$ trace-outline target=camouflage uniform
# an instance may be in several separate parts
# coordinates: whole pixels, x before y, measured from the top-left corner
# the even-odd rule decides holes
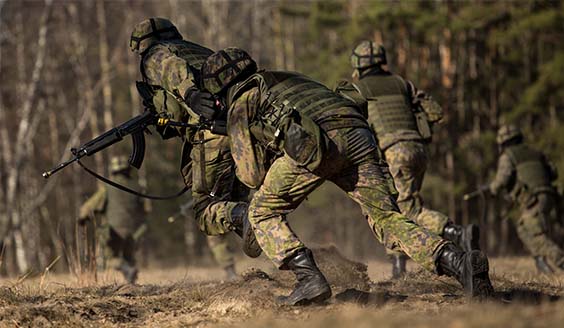
[[[101,269],[109,267],[122,271],[130,282],[135,282],[136,277],[135,260],[136,242],[145,228],[145,214],[142,200],[136,196],[122,191],[117,188],[102,186],[93,196],[87,200],[80,210],[79,219],[83,222],[93,217],[93,214],[102,214],[105,218],[96,223],[98,252],[97,263]],[[129,174],[127,158],[123,157],[112,158],[111,179],[119,184],[135,190],[139,190],[139,185]]]
[[[240,195],[237,189],[232,159],[230,153],[228,137],[219,135],[215,135],[208,131],[197,131],[190,129],[180,129],[169,127],[167,131],[160,131],[164,138],[177,136],[184,140],[183,163],[182,171],[187,181],[192,181],[192,194],[194,201],[195,218],[200,229],[208,235],[220,235],[233,230],[232,222],[235,216],[245,215],[247,206],[245,195]],[[197,44],[183,40],[180,33],[172,31],[157,40],[150,39],[138,42],[140,49],[136,50],[141,56],[141,70],[144,80],[154,88],[153,104],[159,112],[164,112],[174,120],[186,122],[192,119],[189,115],[190,109],[185,103],[184,98],[187,91],[195,86],[194,81],[199,80],[194,74],[198,72],[204,60],[213,52],[209,49]],[[132,49],[137,45],[134,39],[151,32],[150,20],[145,20],[136,26],[132,35]],[[174,26],[167,20],[154,18],[156,28],[169,29]]]
[[[339,96],[320,84],[302,75],[286,72],[264,72],[256,74],[229,90],[226,102],[228,109],[228,132],[239,179],[250,187],[259,187],[249,206],[249,220],[253,226],[258,241],[265,254],[279,267],[283,267],[286,261],[297,251],[305,247],[288,225],[286,215],[291,212],[314,190],[326,180],[334,182],[360,204],[368,217],[368,223],[378,239],[389,248],[402,250],[425,268],[434,272],[436,256],[444,245],[448,242],[422,228],[399,213],[384,168],[385,164],[378,156],[378,146],[366,122],[353,103]],[[301,97],[305,108],[298,120],[307,132],[285,120],[283,112],[291,108]],[[270,151],[280,154],[267,169],[263,161],[255,159]],[[291,139],[280,140],[279,135],[297,135],[297,140],[294,144]],[[328,149],[322,155],[315,150],[321,143]],[[283,85],[273,81],[292,80],[295,84]],[[272,113],[265,113],[265,103],[271,104]],[[205,65],[209,65],[209,71],[215,71],[210,57]],[[206,69],[202,69],[203,78],[213,80],[205,74]],[[284,132],[276,132],[282,126],[286,126]],[[205,87],[213,93],[214,85]],[[308,90],[290,94],[291,90]],[[246,65],[244,61],[237,60],[238,64]],[[309,138],[299,139],[308,134]],[[265,88],[264,83],[270,86]]]
[[[293,271],[298,281],[291,294],[278,299],[282,304],[295,305],[322,302],[331,296],[330,286],[316,264],[311,251],[301,242],[288,225],[286,215],[296,209],[306,197],[326,180],[332,181],[343,190],[362,207],[372,231],[387,248],[401,250],[429,271],[456,277],[464,287],[468,296],[489,296],[493,290],[489,278],[487,257],[478,250],[465,252],[454,244],[423,228],[400,213],[393,192],[394,188],[385,171],[386,164],[379,156],[378,145],[359,107],[354,103],[306,76],[291,72],[257,71],[256,62],[244,51],[237,48],[225,48],[208,57],[201,70],[205,88],[220,99],[222,108],[227,110],[227,128],[238,178],[250,188],[259,187],[249,206],[248,215],[258,242],[265,253],[280,269]],[[205,113],[208,108],[198,108],[196,112]],[[216,116],[220,116],[224,111],[220,109]]]
[[[347,92],[346,82],[336,89],[351,97],[349,91],[358,92],[362,97],[360,102],[366,102],[367,119],[375,133],[380,147],[388,164],[399,195],[397,201],[402,213],[420,225],[437,234],[442,234],[446,226],[451,223],[448,217],[441,213],[424,207],[420,192],[428,160],[426,145],[431,139],[430,123],[439,121],[442,116],[442,111],[439,105],[423,92],[416,89],[412,83],[383,69],[381,65],[387,64],[384,46],[377,46],[373,42],[363,41],[354,50],[351,59],[357,80]]]
[[[550,213],[556,206],[557,196],[555,189],[552,185],[552,181],[556,178],[556,173],[543,154],[522,143],[522,141],[513,142],[511,141],[523,137],[515,126],[501,126],[498,141],[503,144],[496,175],[493,181],[489,185],[489,189],[494,196],[502,190],[508,191],[512,200],[519,205],[520,215],[515,221],[518,235],[534,258],[545,258],[558,267],[564,269],[564,252],[554,241],[549,238],[547,229]],[[516,133],[513,137],[503,140],[503,134],[512,130]]]

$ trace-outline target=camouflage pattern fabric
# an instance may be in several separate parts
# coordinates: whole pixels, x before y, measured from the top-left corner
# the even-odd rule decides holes
[[[207,241],[208,245],[217,264],[224,268],[234,265],[234,260],[233,251],[230,246],[226,237],[226,235],[220,235],[216,236],[207,236]]]
[[[108,230],[109,234],[107,242],[107,248],[104,250],[109,253],[108,267],[113,268],[118,268],[120,264],[124,262],[133,267],[136,265],[135,254],[137,247],[136,243],[132,235],[122,236],[116,232],[111,226]]]
[[[375,235],[387,248],[401,250],[426,269],[432,271],[436,269],[435,261],[438,254],[447,241],[421,227],[400,213],[392,193],[385,171],[385,163],[378,158],[377,145],[372,132],[365,128],[343,128],[327,132],[330,139],[329,146],[319,167],[313,172],[297,165],[295,161],[285,155],[275,160],[267,173],[263,184],[255,194],[249,206],[249,220],[254,229],[258,242],[267,256],[280,268],[298,250],[305,247],[289,226],[285,216],[295,210],[306,197],[326,180],[331,180],[359,204],[367,215],[368,224]],[[244,107],[259,105],[250,101],[258,90],[252,89],[242,94],[233,104],[231,109],[241,106],[241,110],[254,111]],[[238,151],[235,146],[232,151]]]
[[[427,208],[423,206],[423,202],[420,192],[428,161],[428,157],[425,145],[419,142],[412,142],[406,141],[396,143],[387,149],[384,153],[387,162],[397,190],[399,194],[397,201],[399,207],[402,213],[408,217],[413,219],[417,224],[439,235],[443,233],[444,228],[450,221],[448,217],[441,213]]]
[[[233,229],[232,223],[235,215],[240,215],[241,211],[235,210],[241,207],[247,207],[248,201],[248,190],[236,179],[234,165],[229,146],[229,137],[215,135],[208,131],[202,131],[196,137],[196,143],[191,153],[191,158],[193,162],[193,181],[192,194],[194,201],[194,208],[195,218],[201,231],[209,235],[219,235],[227,233]]]
[[[515,223],[519,237],[533,256],[539,255],[544,256],[558,266],[564,262],[564,254],[562,249],[550,238],[548,233],[549,215],[556,205],[555,199],[556,194],[550,192],[546,192],[524,195],[522,192],[520,197],[514,197],[515,192],[512,192],[512,199],[518,203],[520,214],[518,219]],[[498,167],[495,177],[489,185],[490,192],[495,195],[499,193],[503,190],[508,191],[512,191],[519,188],[515,187],[517,171],[509,155],[504,151],[500,156],[498,160]]]
[[[108,187],[104,185],[99,187],[96,193],[87,200],[80,208],[79,217],[80,220],[96,219],[94,226],[96,230],[96,262],[99,270],[118,267],[120,263],[125,262],[133,266],[135,263],[134,254],[135,256],[136,244],[133,235],[140,226],[144,223],[145,219],[142,204],[138,197],[127,194],[112,187]],[[132,178],[126,176],[122,174],[112,175],[112,180],[118,180],[119,183],[131,186]],[[127,204],[129,199],[133,202],[134,207],[139,206],[139,208],[133,212],[129,210]]]
[[[541,193],[534,196],[535,200],[531,206],[521,206],[521,214],[516,223],[517,232],[519,237],[531,254],[533,256],[544,256],[558,267],[564,266],[564,252],[554,241],[549,238],[548,232],[548,228],[550,213],[554,208],[556,204],[554,195],[549,193]]]

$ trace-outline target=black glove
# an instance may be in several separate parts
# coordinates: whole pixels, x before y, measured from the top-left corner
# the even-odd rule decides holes
[[[185,99],[191,109],[199,115],[208,121],[212,121],[216,113],[215,100],[212,94],[208,92],[204,91],[200,91],[194,88],[191,88],[186,92]]]

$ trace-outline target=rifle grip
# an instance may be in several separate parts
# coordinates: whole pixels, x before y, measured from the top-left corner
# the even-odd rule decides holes
[[[140,169],[144,159],[145,151],[145,140],[143,130],[135,133],[131,134],[133,147],[129,160],[130,165],[138,169]]]

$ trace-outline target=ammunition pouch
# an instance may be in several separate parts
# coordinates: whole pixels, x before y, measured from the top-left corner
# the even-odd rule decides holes
[[[424,141],[431,141],[432,135],[432,130],[430,125],[429,122],[427,114],[424,112],[415,112],[414,115],[416,121],[417,127],[417,129],[423,140]]]
[[[423,95],[416,98],[420,108],[426,115],[428,123],[436,123],[440,121],[443,117],[443,111],[440,105],[429,96]]]
[[[299,115],[299,113],[295,111],[295,117],[288,125],[284,132],[283,149],[286,155],[296,161],[299,166],[305,167],[311,171],[315,170],[321,163],[326,147],[326,139],[320,127],[307,117]]]

